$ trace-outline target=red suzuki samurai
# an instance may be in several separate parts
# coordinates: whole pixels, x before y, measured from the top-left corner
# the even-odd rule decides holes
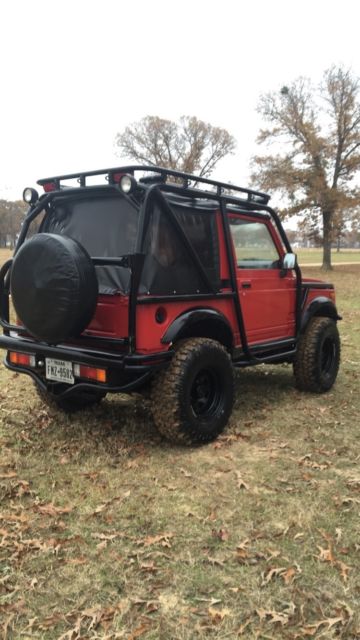
[[[303,277],[278,215],[268,204],[268,194],[154,166],[128,166],[119,168],[49,178],[38,181],[45,191],[41,196],[31,187],[24,190],[24,200],[30,205],[13,256],[0,270],[1,326],[0,347],[7,351],[5,364],[11,370],[30,375],[42,399],[64,410],[76,410],[98,402],[108,393],[139,391],[150,386],[152,413],[159,431],[172,440],[191,443],[209,442],[222,432],[231,414],[234,398],[234,368],[264,363],[293,363],[296,385],[303,390],[323,393],[334,385],[340,362],[340,345],[333,285]],[[9,295],[16,311],[16,323],[9,323]]]

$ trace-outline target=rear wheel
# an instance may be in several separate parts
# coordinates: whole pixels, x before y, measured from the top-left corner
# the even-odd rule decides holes
[[[325,317],[314,317],[310,321],[305,333],[300,338],[294,363],[294,373],[297,387],[300,389],[319,393],[328,391],[333,385],[336,379],[339,367],[340,359],[340,339],[336,323],[333,319]]]
[[[216,438],[225,428],[232,410],[234,398],[234,379],[231,361],[226,349],[217,341],[206,338],[192,338],[179,343],[169,367],[155,379],[152,394],[152,411],[155,423],[159,431],[171,441],[193,444],[199,444],[208,442]]]
[[[38,396],[42,402],[51,408],[58,409],[68,413],[76,412],[100,403],[102,399],[107,395],[103,392],[94,392],[90,391],[86,392],[79,392],[69,397],[59,397],[47,391],[45,391],[35,384],[35,388]]]

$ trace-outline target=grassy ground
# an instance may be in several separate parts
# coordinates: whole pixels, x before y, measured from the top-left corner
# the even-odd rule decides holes
[[[352,262],[360,263],[360,250],[356,249],[341,249],[340,252],[332,251],[332,262],[334,265],[343,263]],[[309,263],[315,263],[322,264],[322,249],[301,249],[303,248],[295,250],[300,265],[305,265]]]
[[[0,265],[2,265],[6,260],[12,256],[12,251],[8,249],[0,248]]]
[[[343,349],[341,372],[333,391],[321,396],[301,393],[294,388],[291,366],[261,367],[237,373],[236,405],[228,430],[217,442],[203,448],[185,449],[164,442],[155,430],[145,404],[133,399],[129,404],[124,397],[107,399],[97,409],[69,417],[45,408],[36,397],[30,380],[0,368],[0,519],[0,628],[6,640],[38,638],[49,640],[105,639],[188,640],[195,638],[301,639],[306,638],[360,638],[359,515],[360,504],[359,431],[360,296],[359,291],[360,266],[338,266],[331,276],[337,287]],[[321,272],[308,268],[304,274],[321,278]]]

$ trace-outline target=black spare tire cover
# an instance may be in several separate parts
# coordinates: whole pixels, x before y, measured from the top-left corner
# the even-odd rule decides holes
[[[11,295],[16,313],[26,329],[36,338],[50,344],[56,344],[67,338],[79,336],[93,317],[97,302],[98,284],[94,266],[86,250],[76,241],[68,237],[54,234],[40,233],[21,246],[14,259],[11,274]]]

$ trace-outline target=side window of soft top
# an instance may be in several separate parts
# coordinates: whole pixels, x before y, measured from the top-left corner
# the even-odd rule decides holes
[[[238,268],[249,269],[267,269],[278,268],[280,264],[279,261],[280,256],[267,226],[265,223],[252,220],[247,220],[233,216],[229,216],[229,223],[235,250],[237,264]]]

